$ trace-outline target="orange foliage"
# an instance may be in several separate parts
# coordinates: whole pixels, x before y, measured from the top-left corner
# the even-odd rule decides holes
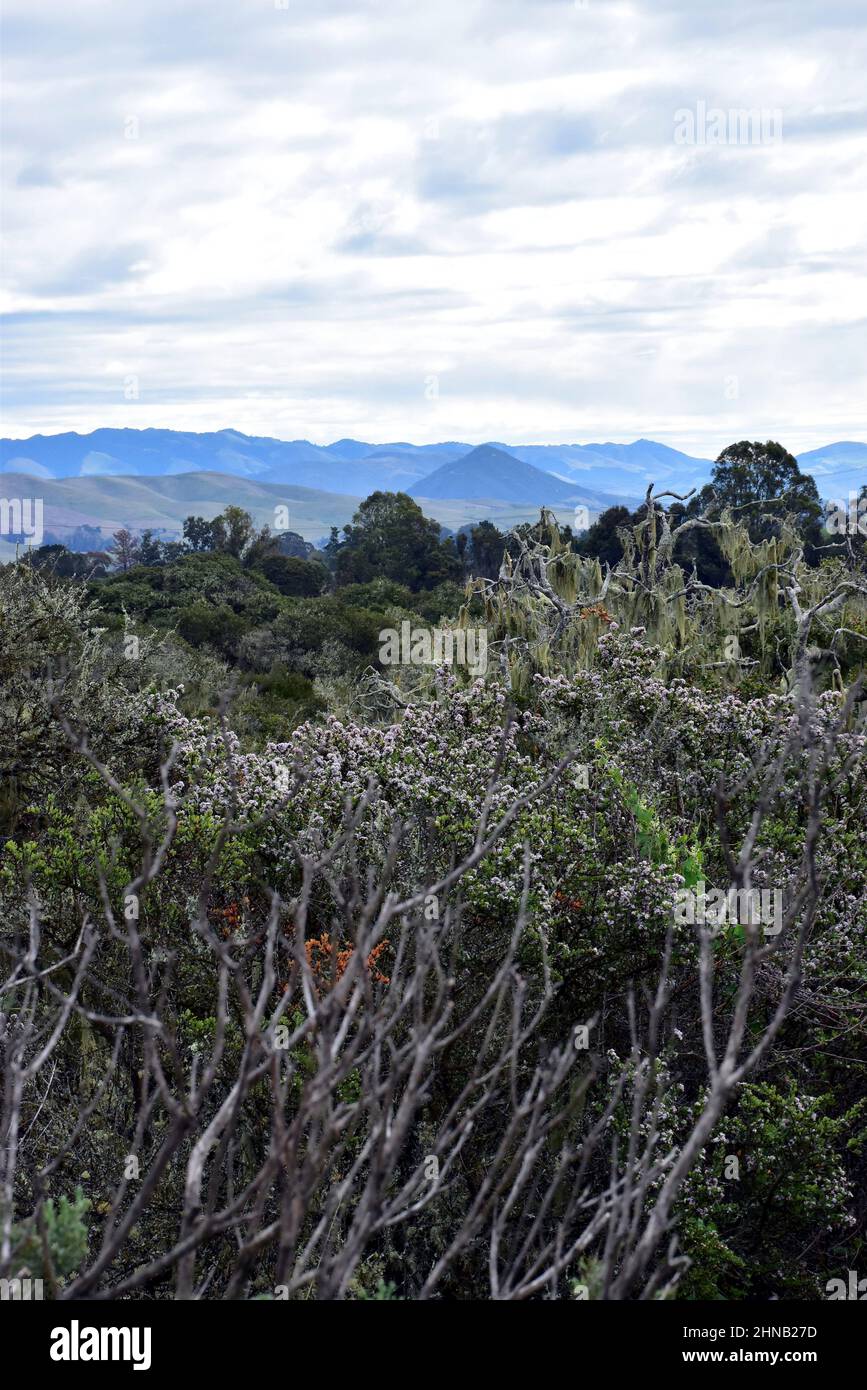
[[[304,943],[308,963],[319,984],[330,985],[340,979],[345,971],[354,951],[352,945],[336,950],[329,933],[325,932],[319,937],[309,939]],[[387,940],[382,942],[373,949],[367,958],[366,965],[376,983],[390,984],[389,977],[383,974],[377,965],[377,961],[389,944]]]
[[[249,898],[245,894],[240,903],[236,900],[232,900],[224,907],[212,907],[208,910],[210,916],[217,919],[222,919],[221,935],[226,938],[238,931],[242,923],[242,912],[243,908],[249,907]]]
[[[584,905],[583,899],[578,898],[572,898],[562,892],[556,891],[553,896],[556,903],[567,908],[571,911],[579,911]]]
[[[610,624],[614,621],[612,617],[604,606],[599,603],[582,608],[579,613],[579,617],[585,620],[591,617],[596,617],[606,624]]]

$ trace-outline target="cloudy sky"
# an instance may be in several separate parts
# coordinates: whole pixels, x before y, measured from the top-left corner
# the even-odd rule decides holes
[[[229,427],[289,439],[588,441],[648,436],[708,457],[733,438],[774,436],[796,450],[867,435],[867,14],[863,0],[433,0],[4,0],[4,435],[113,426]]]

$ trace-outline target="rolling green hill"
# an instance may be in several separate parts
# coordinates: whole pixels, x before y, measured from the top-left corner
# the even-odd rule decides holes
[[[332,525],[343,526],[357,508],[360,498],[291,485],[259,483],[232,475],[201,471],[153,478],[110,476],[55,480],[10,473],[2,475],[2,495],[43,498],[45,530],[61,537],[81,525],[100,526],[106,536],[123,526],[138,532],[146,528],[179,536],[184,518],[193,513],[211,519],[231,503],[245,508],[259,525],[275,526],[275,509],[281,505],[289,508],[289,528],[312,540],[327,534]]]
[[[45,532],[62,539],[83,524],[100,527],[106,540],[122,526],[136,532],[149,528],[165,537],[181,535],[183,521],[190,513],[211,519],[231,503],[246,508],[258,526],[277,526],[276,507],[288,506],[288,528],[301,534],[306,540],[315,541],[328,534],[331,527],[349,523],[362,498],[288,484],[266,483],[206,470],[159,477],[94,476],[59,479],[36,478],[15,472],[2,475],[0,490],[4,497],[37,497],[43,499]],[[520,505],[492,497],[472,499],[426,498],[416,498],[423,511],[451,530],[488,518],[503,530],[538,517],[538,505]],[[0,540],[0,560],[14,559],[15,547]],[[556,509],[562,525],[574,521],[571,508]]]

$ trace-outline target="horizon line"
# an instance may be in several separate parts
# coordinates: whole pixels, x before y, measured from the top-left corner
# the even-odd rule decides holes
[[[558,448],[627,447],[642,443],[657,445],[701,462],[715,463],[716,458],[687,453],[682,449],[644,435],[629,439],[589,439],[583,442],[575,439],[554,441],[538,440],[511,442],[487,438],[474,443],[456,438],[435,440],[429,443],[419,444],[409,439],[367,440],[347,434],[324,443],[300,434],[291,439],[273,435],[250,434],[231,426],[202,430],[155,425],[139,426],[99,425],[88,431],[73,430],[40,431],[26,436],[0,435],[0,443],[25,443],[35,439],[51,439],[69,436],[84,439],[102,430],[136,433],[159,432],[204,436],[222,434],[234,434],[249,440],[269,440],[282,444],[307,444],[315,448],[328,449],[343,442],[363,445],[372,448],[399,447],[405,446],[416,449],[432,449],[439,446],[464,445],[470,450],[486,446],[510,448]],[[867,439],[840,438],[831,440],[826,444],[800,450],[783,445],[794,457],[848,444],[867,446]],[[750,438],[744,434],[729,444]]]

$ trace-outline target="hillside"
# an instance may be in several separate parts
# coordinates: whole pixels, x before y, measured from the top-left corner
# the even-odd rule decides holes
[[[815,479],[821,495],[825,498],[837,497],[844,498],[852,491],[857,491],[867,483],[867,443],[847,441],[833,444],[810,451],[799,456],[799,462],[803,470],[811,474]]]
[[[713,465],[710,460],[694,457],[651,440],[641,439],[629,444],[545,445],[516,446],[510,452],[541,469],[586,483],[622,499],[642,496],[649,481],[659,485],[672,484],[682,491],[701,486],[709,480]]]
[[[211,519],[231,502],[248,510],[257,526],[275,526],[275,506],[286,505],[289,509],[289,528],[313,543],[327,536],[332,526],[342,527],[352,519],[362,497],[297,486],[241,479],[230,474],[201,471],[162,477],[103,477],[40,479],[36,486],[32,476],[7,472],[2,479],[3,496],[42,497],[45,532],[64,540],[80,526],[101,527],[105,539],[122,526],[138,532],[148,527],[166,538],[180,535],[184,518],[193,513]],[[448,530],[456,531],[463,525],[489,519],[503,531],[538,518],[538,507],[534,504],[521,505],[497,498],[477,500],[439,499],[422,508]],[[573,508],[565,503],[553,507],[562,525],[573,522]],[[0,564],[15,558],[16,546],[0,538]]]
[[[483,444],[462,457],[445,463],[410,489],[411,496],[428,499],[459,498],[474,500],[501,498],[515,504],[531,505],[537,508],[569,503],[604,504],[606,500],[575,483],[558,478],[495,446]]]
[[[28,478],[20,490],[28,496],[37,477],[48,508],[106,527],[141,516],[140,525],[176,530],[193,501],[201,515],[212,515],[233,499],[259,519],[273,510],[272,489],[297,502],[298,528],[310,540],[351,519],[357,500],[377,490],[401,491],[436,504],[436,518],[451,529],[488,516],[499,524],[531,519],[543,504],[560,511],[564,521],[579,503],[595,514],[616,503],[636,504],[650,482],[683,493],[709,480],[714,464],[645,438],[629,443],[511,445],[499,443],[473,446],[456,440],[420,446],[405,441],[377,444],[344,438],[322,447],[303,439],[289,441],[250,436],[230,429],[204,433],[156,429],[100,429],[87,434],[68,433],[0,440],[0,470],[5,476],[3,493],[11,496],[10,474]],[[844,497],[867,481],[867,444],[844,440],[799,455],[799,463],[815,477],[823,498]],[[52,491],[51,482],[67,484],[67,490]],[[53,529],[69,523],[58,515]],[[184,479],[177,490],[171,480]]]
[[[53,478],[127,476],[160,477],[199,471],[232,475],[269,483],[284,483],[361,497],[376,489],[401,490],[451,456],[451,451],[467,452],[469,445],[416,450],[410,445],[375,446],[347,440],[323,448],[304,440],[285,441],[247,436],[234,430],[200,433],[154,429],[99,429],[85,436],[73,433],[0,441],[0,469]]]
[[[282,505],[289,507],[289,527],[311,541],[327,534],[333,525],[342,526],[352,515],[361,498],[290,485],[265,483],[207,471],[157,478],[118,477],[39,479],[38,494],[43,500],[45,531],[63,536],[81,525],[100,526],[106,536],[123,526],[137,532],[146,528],[171,535],[180,535],[184,518],[193,513],[211,519],[230,503],[247,509],[258,526],[275,526],[275,507]],[[31,496],[34,491],[34,478],[8,472],[2,480],[5,495]]]

